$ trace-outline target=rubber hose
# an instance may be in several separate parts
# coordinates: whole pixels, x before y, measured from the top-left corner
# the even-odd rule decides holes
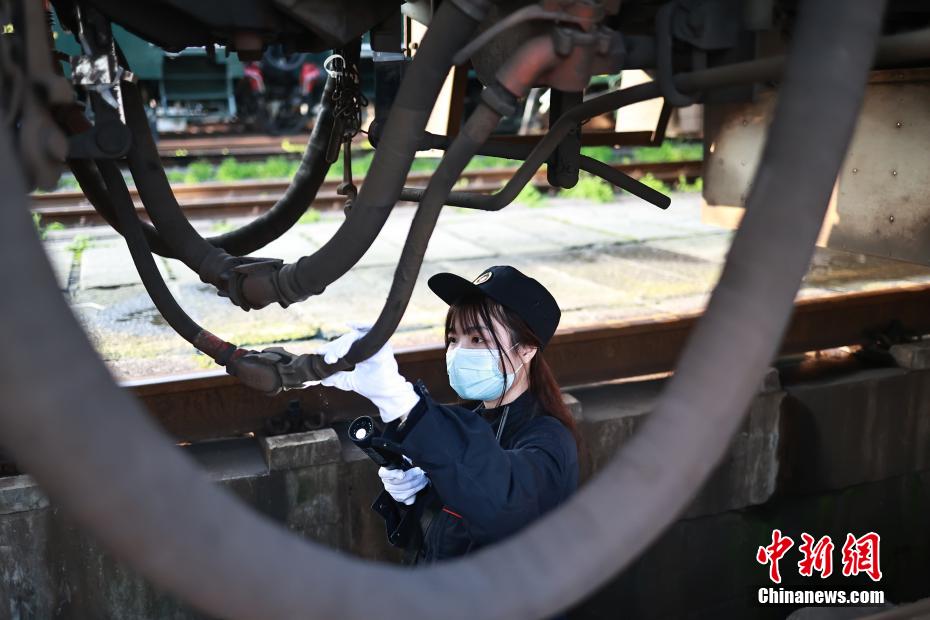
[[[417,149],[417,145],[450,67],[452,57],[471,37],[479,22],[450,1],[440,5],[414,59],[407,68],[367,176],[346,219],[331,239],[313,254],[283,267],[279,276],[285,283],[282,288],[293,291],[301,298],[318,293],[348,271],[370,247],[396,203]]]

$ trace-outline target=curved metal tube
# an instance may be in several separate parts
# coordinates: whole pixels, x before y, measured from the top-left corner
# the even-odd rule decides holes
[[[352,346],[345,356],[331,364],[326,363],[320,354],[306,354],[294,356],[276,347],[255,355],[243,357],[226,370],[251,387],[273,393],[281,389],[299,388],[307,382],[326,377],[340,370],[353,368],[354,364],[371,356],[383,347],[398,325],[409,303],[426,251],[445,199],[478,148],[487,140],[502,118],[504,108],[515,107],[518,99],[526,94],[534,80],[557,65],[560,59],[555,49],[552,38],[549,34],[528,40],[497,73],[497,82],[482,93],[482,101],[446,152],[438,168],[432,175],[410,227],[392,282],[390,291],[377,320],[370,330]],[[266,358],[269,352],[279,357],[273,364]]]
[[[497,127],[503,114],[483,100],[469,118],[446,152],[438,168],[432,175],[412,222],[394,277],[389,295],[377,320],[370,331],[354,343],[344,357],[344,362],[354,364],[369,358],[381,349],[394,332],[408,305],[432,234],[446,198],[474,154]],[[525,97],[535,80],[558,64],[559,59],[551,37],[547,34],[525,42],[497,73],[496,97],[515,107],[518,99]]]
[[[278,238],[293,226],[306,211],[316,196],[330,168],[330,162],[326,161],[325,153],[331,133],[341,131],[333,113],[332,95],[335,87],[333,79],[327,79],[322,99],[323,103],[299,166],[291,182],[280,199],[267,211],[239,229],[213,237],[206,238],[207,242],[235,256],[250,254]],[[107,160],[95,162],[99,172],[95,169],[95,163],[89,160],[79,159],[68,161],[72,171],[80,187],[96,210],[113,229],[122,232],[115,217],[114,206],[100,178],[104,167],[116,166],[115,162]],[[147,241],[152,251],[162,256],[173,258],[177,256],[162,239],[156,228],[147,222],[140,222]]]
[[[0,259],[24,266],[3,273],[5,287],[19,294],[1,296],[0,391],[0,442],[63,508],[113,552],[160,586],[213,615],[231,618],[282,617],[367,619],[371,617],[526,618],[549,616],[571,605],[622,569],[679,514],[720,458],[780,340],[824,214],[835,177],[851,135],[885,4],[871,0],[849,0],[839,14],[830,0],[802,2],[786,77],[746,213],[705,316],[698,322],[679,365],[648,421],[602,472],[565,504],[508,540],[461,559],[418,570],[367,563],[304,541],[237,503],[228,492],[208,482],[189,459],[171,445],[127,393],[116,388],[61,297],[29,217],[21,176],[6,129],[0,129],[0,173],[10,200],[0,212]],[[31,388],[38,373],[56,378],[41,390]],[[358,583],[365,583],[366,596],[358,596]],[[799,144],[817,144],[817,148],[797,150]]]
[[[588,100],[570,110],[556,122],[547,134],[533,146],[490,141],[480,148],[476,154],[525,161],[504,188],[493,194],[488,195],[462,191],[451,192],[445,205],[489,211],[500,210],[512,202],[573,126],[582,121],[632,103],[662,96],[658,85],[654,82],[608,93]],[[748,83],[776,80],[781,74],[787,61],[784,55],[770,57],[680,74],[674,77],[674,86],[684,92],[694,92]],[[890,65],[909,62],[922,58],[930,44],[930,29],[925,28],[911,32],[886,36],[879,42],[877,63]],[[447,136],[425,133],[417,147],[421,150],[448,148],[449,140]],[[399,199],[418,203],[422,198],[424,189],[404,187]]]
[[[123,100],[126,123],[132,134],[133,143],[127,155],[127,162],[145,209],[162,239],[174,255],[199,275],[202,280],[224,291],[226,286],[223,276],[239,263],[236,258],[209,243],[199,235],[184,215],[171,189],[146,118],[142,99],[138,86],[124,81],[121,91]]]
[[[670,197],[640,182],[628,175],[603,162],[581,154],[580,161],[580,169],[597,176],[611,184],[628,192],[662,209],[667,209],[672,201]]]
[[[657,83],[645,83],[628,88],[608,93],[588,100],[572,108],[562,115],[539,142],[532,149],[524,162],[502,189],[491,195],[476,194],[471,192],[451,192],[446,201],[447,205],[490,211],[496,211],[504,208],[514,200],[526,184],[530,182],[538,169],[542,166],[567,133],[580,122],[586,119],[628,105],[660,96]],[[422,199],[424,190],[417,188],[403,188],[400,199],[418,202]]]
[[[206,239],[210,243],[235,256],[243,256],[264,247],[291,229],[308,209],[318,193],[331,166],[326,157],[326,152],[331,135],[342,134],[342,121],[335,117],[332,97],[335,89],[335,79],[327,78],[322,97],[323,102],[299,166],[290,184],[283,194],[270,209],[239,229]]]
[[[159,271],[149,248],[126,183],[117,167],[113,166],[101,169],[103,179],[115,208],[115,214],[119,228],[123,233],[133,261],[145,288],[159,312],[172,329],[196,348],[209,356],[220,365],[226,365],[228,361],[246,353],[235,345],[219,338],[199,325],[182,309],[168,289]]]
[[[349,270],[363,256],[379,233],[396,202],[416,151],[418,142],[449,69],[454,54],[469,41],[480,20],[475,9],[468,14],[451,1],[440,5],[413,61],[407,69],[385,126],[380,148],[376,151],[368,174],[346,219],[330,240],[314,253],[282,268],[277,278],[279,288],[296,301],[318,293]],[[474,3],[473,10],[483,4]]]
[[[97,212],[111,228],[122,234],[122,229],[116,214],[116,208],[102,177],[106,174],[121,174],[115,161],[109,160],[69,159],[68,164],[74,177],[85,196]],[[151,224],[140,220],[139,224],[151,251],[166,258],[175,258],[174,254]]]

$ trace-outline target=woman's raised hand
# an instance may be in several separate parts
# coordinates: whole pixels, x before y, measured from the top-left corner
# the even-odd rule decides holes
[[[377,406],[382,420],[388,422],[403,416],[412,409],[420,399],[411,385],[400,373],[390,345],[386,343],[375,355],[357,364],[354,370],[338,372],[322,380],[321,384],[347,391],[353,391],[367,398]],[[333,363],[346,354],[354,342],[365,334],[371,326],[350,325],[350,331],[339,338],[323,345],[318,351],[327,363]]]

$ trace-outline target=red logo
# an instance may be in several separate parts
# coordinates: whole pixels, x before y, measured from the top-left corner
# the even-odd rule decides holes
[[[776,583],[780,583],[781,579],[778,562],[784,555],[794,544],[793,540],[789,537],[782,537],[780,529],[774,529],[772,535],[772,543],[765,547],[759,547],[756,558],[761,565],[770,564],[769,569],[770,580]]]
[[[800,576],[812,576],[814,571],[820,572],[821,578],[826,578],[833,572],[832,557],[834,546],[830,536],[824,536],[814,544],[814,537],[806,533],[802,533],[802,544],[798,547],[804,557],[798,563]]]
[[[842,548],[842,576],[853,576],[864,573],[877,583],[882,577],[879,558],[880,554],[880,535],[874,532],[870,532],[858,538],[853,533],[848,533]],[[828,578],[833,572],[833,553],[835,546],[830,536],[824,536],[819,539],[805,532],[801,534],[802,543],[797,547],[803,558],[797,563],[800,576],[810,577],[817,571],[821,578]],[[769,579],[775,583],[782,583],[779,562],[795,543],[791,537],[782,535],[781,529],[773,529],[770,545],[758,547],[756,560],[760,564],[769,566]]]
[[[882,575],[879,564],[879,552],[880,536],[876,533],[870,532],[857,539],[853,534],[848,533],[842,549],[842,559],[843,563],[842,574],[846,576],[854,576],[864,571],[875,583],[880,580]]]

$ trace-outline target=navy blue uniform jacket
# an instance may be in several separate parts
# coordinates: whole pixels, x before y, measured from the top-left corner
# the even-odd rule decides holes
[[[426,534],[420,554],[420,561],[428,562],[461,555],[510,535],[562,502],[574,492],[578,483],[578,457],[574,436],[560,421],[544,412],[531,391],[527,390],[508,405],[489,409],[442,405],[433,400],[419,380],[415,387],[421,398],[402,424],[396,421],[387,425],[383,436],[427,473],[431,485],[418,494],[418,500],[430,490],[438,496],[433,503],[437,508]],[[385,490],[376,501],[374,508],[387,518],[389,534],[393,523],[386,511],[404,511],[406,507],[395,502]],[[506,407],[507,415],[499,444],[496,435]]]

